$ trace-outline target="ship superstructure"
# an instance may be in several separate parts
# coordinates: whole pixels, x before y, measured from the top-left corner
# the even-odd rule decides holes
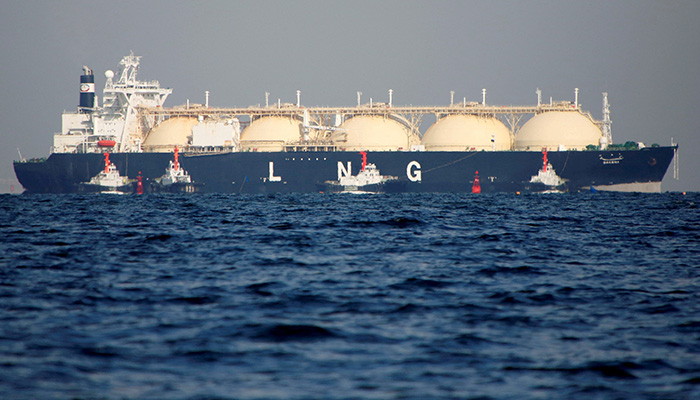
[[[99,153],[112,146],[115,152],[140,152],[143,138],[142,132],[146,132],[162,120],[160,116],[141,116],[138,111],[139,107],[157,108],[162,106],[172,90],[168,88],[161,88],[158,81],[138,81],[136,77],[141,56],[135,56],[133,52],[121,60],[116,74],[110,70],[105,71],[106,81],[103,92],[103,105],[99,106],[95,93],[94,74],[90,68],[84,66],[80,86],[80,103],[77,112],[67,112],[63,114],[61,132],[54,135],[53,153]]]
[[[577,88],[574,101],[542,103],[540,89],[536,106],[504,106],[487,104],[485,88],[480,102],[454,102],[454,95],[448,106],[394,106],[393,91],[389,90],[389,103],[369,101],[363,105],[359,91],[357,107],[307,107],[301,105],[301,92],[297,90],[297,102],[293,104],[277,102],[270,104],[267,93],[265,106],[238,108],[213,108],[207,103],[166,108],[162,107],[172,89],[161,88],[158,81],[138,81],[136,77],[141,57],[131,53],[120,60],[117,74],[107,69],[101,107],[95,94],[94,74],[90,68],[84,67],[81,77],[80,102],[77,112],[64,112],[62,131],[54,136],[53,153],[81,153],[102,152],[113,141],[113,152],[139,152],[143,151],[172,152],[176,145],[187,151],[201,152],[344,150],[360,151],[366,150],[413,151],[523,150],[540,151],[536,146],[543,144],[552,149],[583,149],[582,142],[603,150],[611,143],[609,103],[604,92],[604,119],[596,122],[588,112],[579,108]],[[535,132],[541,143],[518,141],[520,122],[528,116],[536,117],[543,114],[554,115],[568,125],[570,133],[561,133],[558,138],[546,137],[547,133]],[[435,116],[436,121],[423,135],[420,130],[426,116]]]

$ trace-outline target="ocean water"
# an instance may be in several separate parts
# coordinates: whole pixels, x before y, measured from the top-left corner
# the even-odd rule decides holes
[[[0,196],[0,399],[698,399],[700,393],[700,194],[621,194],[599,193],[521,195],[491,194],[324,195],[320,194],[251,195],[42,195]]]

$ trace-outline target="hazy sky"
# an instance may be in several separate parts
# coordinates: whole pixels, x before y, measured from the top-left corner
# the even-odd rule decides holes
[[[394,89],[394,105],[449,105],[451,89],[457,99],[480,100],[482,87],[487,89],[489,104],[528,105],[536,103],[535,89],[542,89],[544,99],[573,100],[574,87],[580,88],[579,100],[597,119],[601,119],[602,92],[608,91],[612,108],[612,132],[615,143],[631,140],[668,145],[672,139],[680,145],[680,180],[673,180],[670,168],[661,190],[700,191],[700,149],[698,114],[700,103],[700,1],[403,1],[72,1],[0,1],[0,192],[8,192],[12,183],[20,191],[12,166],[18,146],[25,158],[48,156],[54,132],[60,131],[62,110],[75,110],[78,103],[78,82],[83,64],[95,70],[97,91],[101,98],[105,69],[116,69],[118,61],[131,50],[142,57],[139,79],[160,81],[161,85],[175,89],[165,106],[204,101],[204,90],[210,90],[210,105],[218,107],[264,104],[266,90],[271,98],[294,103],[297,89],[302,90],[302,105],[356,105],[356,91],[363,91],[363,100],[387,101],[387,89]]]

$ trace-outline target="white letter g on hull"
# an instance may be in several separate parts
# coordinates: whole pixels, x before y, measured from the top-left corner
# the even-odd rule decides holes
[[[407,166],[406,171],[407,177],[410,181],[415,182],[420,182],[422,179],[421,165],[416,161],[411,161]]]

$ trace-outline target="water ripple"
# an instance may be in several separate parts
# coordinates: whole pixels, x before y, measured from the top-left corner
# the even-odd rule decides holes
[[[116,399],[159,398],[188,399],[398,399],[541,399],[700,398],[700,218],[700,195],[584,193],[556,196],[528,195],[411,194],[364,196],[332,196],[316,194],[236,195],[58,196],[0,196],[0,398]]]

